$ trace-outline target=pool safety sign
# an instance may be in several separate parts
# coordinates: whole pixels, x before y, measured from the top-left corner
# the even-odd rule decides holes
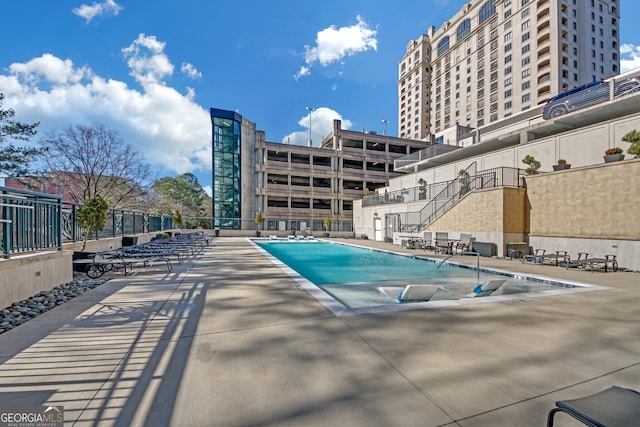
[[[0,427],[63,427],[64,421],[64,408],[61,406],[0,406]]]

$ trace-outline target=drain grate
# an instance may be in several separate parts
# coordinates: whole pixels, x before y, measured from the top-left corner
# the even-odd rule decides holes
[[[519,299],[514,299],[506,301],[505,302],[505,303],[512,304],[518,304],[525,303],[531,301],[530,299],[526,298],[517,298]]]

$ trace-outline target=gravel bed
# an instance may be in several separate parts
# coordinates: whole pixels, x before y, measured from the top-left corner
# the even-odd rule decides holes
[[[77,279],[65,284],[59,285],[48,291],[43,291],[27,299],[14,303],[0,311],[0,334],[10,330],[71,299],[106,282],[108,279]]]

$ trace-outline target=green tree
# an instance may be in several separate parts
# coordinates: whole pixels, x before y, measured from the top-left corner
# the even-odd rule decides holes
[[[179,211],[184,219],[190,218],[192,223],[194,221],[197,223],[191,225],[207,226],[210,222],[211,212],[211,199],[206,193],[199,183],[196,177],[190,173],[186,173],[176,177],[164,177],[155,182],[152,187],[156,197],[153,203],[153,211],[160,214],[164,214],[168,215],[175,211]]]
[[[83,240],[81,252],[85,250],[88,236],[95,231],[104,229],[107,220],[109,207],[106,201],[101,196],[97,195],[86,200],[83,206],[78,210],[77,217],[79,225],[83,227]]]
[[[35,158],[40,154],[41,150],[37,148],[22,147],[10,143],[4,147],[0,147],[0,172],[15,176],[24,176],[28,171],[28,167]],[[22,123],[12,120],[15,115],[14,110],[10,108],[5,110],[2,105],[5,96],[0,92],[0,144],[5,143],[8,138],[23,141],[27,141],[37,133],[36,129],[39,123],[29,124]]]

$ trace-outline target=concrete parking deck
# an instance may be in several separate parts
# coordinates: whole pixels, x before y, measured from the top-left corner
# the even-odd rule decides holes
[[[556,400],[581,397],[615,385],[640,390],[640,273],[575,271],[551,266],[527,265],[518,261],[483,259],[480,265],[608,286],[607,290],[523,300],[518,303],[493,303],[337,318],[242,238],[217,238],[214,244],[169,272],[155,272],[116,278],[0,336],[0,405],[64,405],[66,425],[83,426],[483,426],[542,426]],[[563,414],[556,415],[556,426],[579,425]],[[395,245],[360,240],[356,243],[403,251]]]

